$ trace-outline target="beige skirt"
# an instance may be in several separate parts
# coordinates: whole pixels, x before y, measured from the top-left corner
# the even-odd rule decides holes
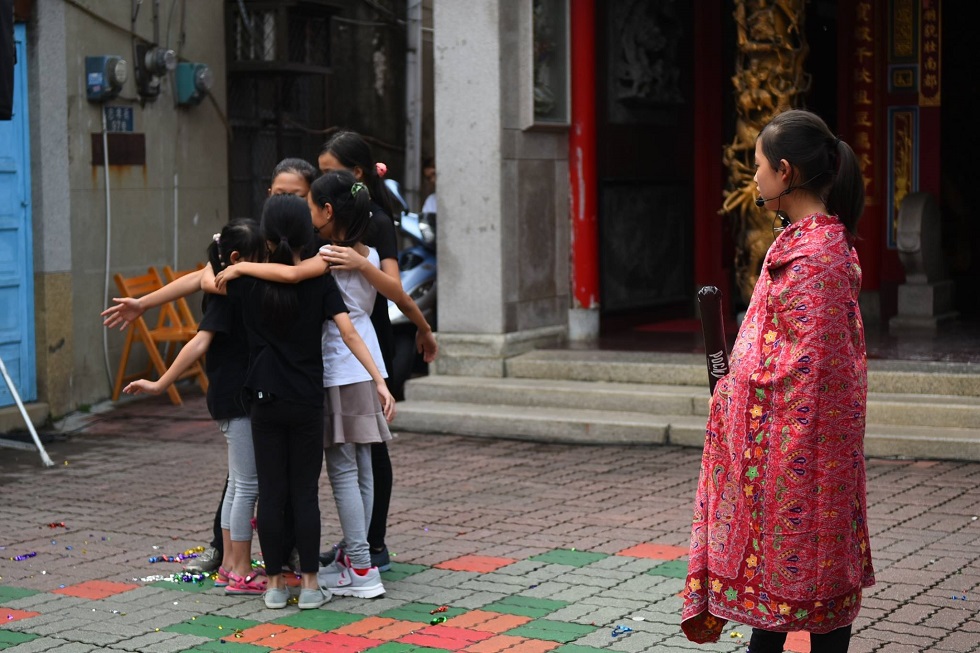
[[[392,439],[383,411],[374,380],[325,388],[324,417],[324,447],[339,444],[351,443],[362,444],[385,442]]]

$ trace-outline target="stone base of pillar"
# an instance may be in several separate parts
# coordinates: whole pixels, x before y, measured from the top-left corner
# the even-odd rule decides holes
[[[559,347],[567,340],[567,328],[556,326],[502,334],[438,333],[439,354],[435,362],[429,368],[431,374],[453,376],[504,377],[506,373],[505,363],[508,358],[542,347]]]
[[[941,323],[954,319],[958,314],[952,310],[954,285],[951,279],[928,283],[906,283],[898,286],[898,314],[889,320],[889,331],[892,335],[911,331],[935,332]]]
[[[568,313],[568,339],[572,342],[589,342],[597,340],[599,336],[599,309],[570,309]]]

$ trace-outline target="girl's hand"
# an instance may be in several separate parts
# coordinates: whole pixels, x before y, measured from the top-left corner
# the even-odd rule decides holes
[[[416,343],[417,351],[423,354],[423,360],[427,363],[434,361],[438,353],[438,344],[433,332],[429,331],[425,333],[421,331],[417,331],[416,336]]]
[[[113,301],[117,303],[103,311],[100,315],[104,318],[103,325],[108,328],[115,328],[117,325],[122,331],[145,312],[138,298],[124,297],[126,298],[113,298]]]
[[[320,248],[319,253],[322,259],[328,263],[330,269],[347,270],[360,271],[368,263],[368,259],[360,254],[354,248],[330,245],[326,245]]]
[[[226,267],[215,276],[214,281],[216,288],[220,291],[225,292],[225,286],[228,281],[238,278],[241,276],[235,265],[231,265]]]
[[[379,398],[383,409],[383,413],[387,422],[391,423],[396,414],[395,405],[395,400],[384,383],[376,384]]]
[[[140,379],[129,383],[123,390],[124,393],[133,395],[144,394],[158,395],[162,393],[163,389],[158,382],[152,382],[144,379]]]

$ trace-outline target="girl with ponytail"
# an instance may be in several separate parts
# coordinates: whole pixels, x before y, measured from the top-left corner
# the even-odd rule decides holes
[[[756,138],[755,179],[761,197],[777,200],[776,213],[787,224],[769,249],[733,349],[729,373],[718,382],[712,395],[690,543],[689,566],[683,597],[682,628],[690,640],[701,643],[717,641],[727,619],[753,627],[748,653],[782,652],[788,631],[808,631],[812,653],[847,652],[852,624],[860,609],[863,589],[875,584],[868,529],[864,445],[867,390],[867,358],[859,298],[862,269],[853,243],[864,205],[864,185],[854,151],[815,114],[800,109],[777,114]]]
[[[371,446],[391,439],[388,423],[394,415],[393,402],[385,384],[350,355],[340,323],[324,324],[322,346],[325,416],[323,443],[329,475],[344,537],[328,564],[320,573],[320,587],[331,594],[369,598],[385,593],[378,568],[372,564],[367,537],[373,502],[373,479],[371,461]],[[386,277],[381,271],[378,253],[361,242],[370,228],[370,192],[347,171],[334,171],[314,181],[308,196],[309,212],[314,231],[332,243],[321,249],[327,251],[334,246],[350,247],[379,277]],[[350,314],[350,320],[371,353],[375,365],[385,377],[386,370],[370,315],[377,293],[368,273],[345,269],[331,271]],[[243,266],[227,270],[215,280],[219,286],[231,278],[246,274],[270,280],[294,282],[309,275],[322,276],[330,267],[323,257],[314,257],[295,267],[264,264]]]
[[[268,608],[284,608],[290,596],[281,570],[286,537],[284,514],[288,501],[291,507],[294,542],[300,558],[301,586],[298,605],[302,609],[317,608],[331,597],[318,587],[320,524],[318,484],[322,464],[324,395],[322,389],[324,370],[320,343],[325,321],[335,325],[345,346],[379,388],[380,402],[390,412],[394,406],[369,350],[353,326],[334,278],[323,274],[292,284],[274,283],[250,276],[227,275],[237,266],[231,266],[213,280],[219,292],[225,291],[241,307],[249,343],[249,367],[243,384],[249,398],[252,433],[261,499],[258,509],[257,525],[269,580],[264,602]],[[261,226],[270,261],[279,265],[249,263],[250,268],[296,268],[310,249],[313,237],[308,202],[292,195],[272,195],[265,203]]]

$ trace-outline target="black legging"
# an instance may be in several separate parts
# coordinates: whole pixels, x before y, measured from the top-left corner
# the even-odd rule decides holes
[[[287,544],[286,505],[292,506],[293,532],[302,572],[315,573],[319,567],[320,518],[318,488],[323,461],[322,407],[309,406],[276,400],[268,403],[254,404],[251,412],[252,434],[259,485],[257,520],[259,539],[269,576],[281,573],[283,560],[289,553],[285,548]]]
[[[213,537],[210,546],[216,549],[219,555],[220,560],[223,556],[223,537],[221,525],[221,521],[224,498],[228,487],[228,478],[226,474],[224,486],[214,519],[213,530]]]
[[[379,552],[385,548],[386,527],[393,484],[393,471],[386,442],[372,444],[372,468],[374,488],[373,507],[367,537],[369,547],[372,551]],[[387,309],[387,300],[381,301],[383,297],[379,294],[379,299],[372,312],[371,319],[378,338],[383,361],[389,373],[393,370],[394,335]]]
[[[824,634],[810,633],[810,653],[847,653],[851,632],[851,624]],[[788,633],[769,631],[753,628],[752,635],[747,653],[782,653]]]
[[[374,495],[372,512],[367,537],[369,546],[372,551],[378,552],[384,549],[385,545],[386,528],[393,482],[393,471],[386,442],[372,444],[372,468],[374,479]]]

